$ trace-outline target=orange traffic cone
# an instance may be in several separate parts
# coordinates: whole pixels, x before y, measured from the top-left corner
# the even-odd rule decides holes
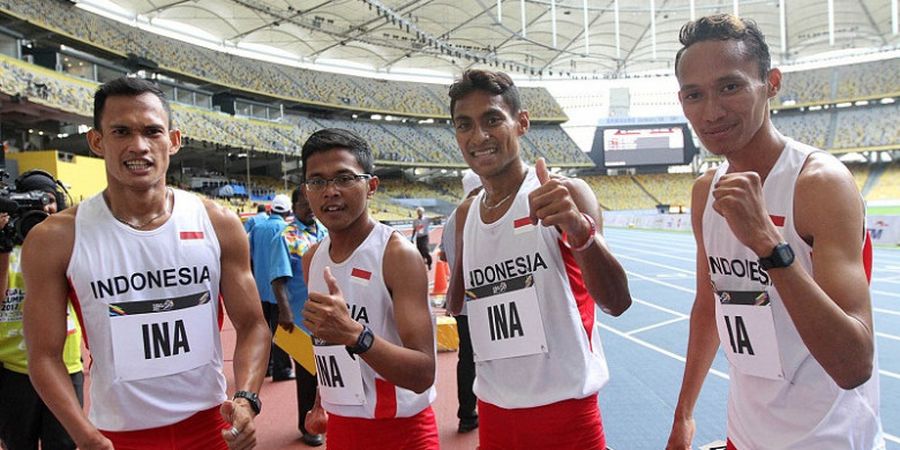
[[[434,281],[431,296],[446,295],[449,282],[449,271],[448,262],[437,259],[434,274]]]

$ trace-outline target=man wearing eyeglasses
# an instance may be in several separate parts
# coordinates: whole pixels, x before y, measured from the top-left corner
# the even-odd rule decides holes
[[[312,134],[303,147],[301,156],[308,201],[315,215],[328,230],[329,236],[308,251],[303,258],[304,273],[309,286],[309,296],[303,311],[303,325],[314,334],[319,384],[319,399],[316,408],[328,411],[327,432],[329,449],[388,449],[405,448],[430,449],[440,447],[431,403],[434,399],[435,359],[433,327],[428,303],[426,271],[416,248],[393,229],[368,216],[368,201],[378,188],[378,178],[370,174],[373,169],[371,150],[364,140],[350,131],[339,129],[325,129]]]

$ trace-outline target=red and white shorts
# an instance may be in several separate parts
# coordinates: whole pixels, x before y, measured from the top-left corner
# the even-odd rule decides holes
[[[228,450],[228,448],[221,434],[221,430],[228,429],[232,426],[226,422],[219,411],[219,406],[211,408],[197,413],[179,422],[166,426],[148,429],[118,432],[100,430],[102,434],[111,440],[116,450],[170,450],[193,449]]]
[[[372,419],[345,417],[329,413],[326,432],[328,450],[350,450],[357,449],[380,450],[436,450],[440,448],[435,416],[432,408],[429,406],[421,412],[409,418],[380,418]]]
[[[597,394],[581,399],[566,400],[544,406],[528,408],[506,409],[478,400],[480,450],[540,449],[549,448],[557,450],[604,450],[606,445]]]

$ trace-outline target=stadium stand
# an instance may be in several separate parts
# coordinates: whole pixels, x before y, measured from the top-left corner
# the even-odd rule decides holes
[[[122,58],[132,54],[157,63],[160,67],[182,75],[243,91],[314,105],[350,110],[425,117],[448,117],[449,111],[448,86],[396,81],[388,81],[308,70],[255,60],[251,60],[174,40],[119,23],[77,8],[73,4],[50,0],[1,0],[0,9],[5,13]],[[566,120],[565,114],[549,93],[544,88],[521,88],[522,96],[534,121],[562,122]]]

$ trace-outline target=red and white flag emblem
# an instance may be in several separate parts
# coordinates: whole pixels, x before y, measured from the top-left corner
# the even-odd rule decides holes
[[[783,227],[785,222],[785,216],[770,215],[770,218],[774,225],[778,227]]]
[[[359,268],[353,268],[351,272],[351,282],[365,286],[368,286],[370,282],[373,273]]]
[[[182,231],[179,236],[181,240],[202,240],[204,237],[204,233],[201,231]]]
[[[534,229],[534,225],[530,217],[521,217],[523,218],[515,219],[513,223],[514,227],[514,234],[519,234],[532,231]]]

